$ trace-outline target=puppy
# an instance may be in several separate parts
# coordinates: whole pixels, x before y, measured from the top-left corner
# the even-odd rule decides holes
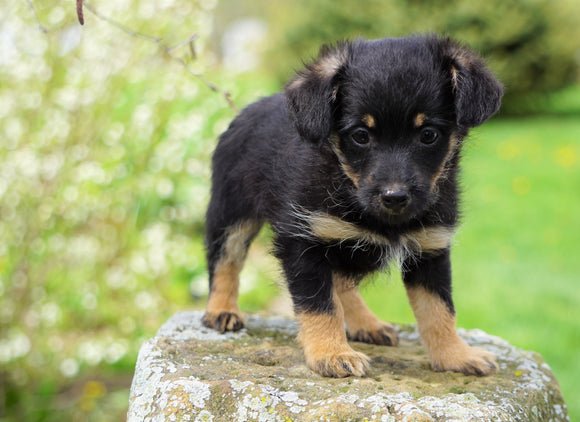
[[[221,332],[240,330],[245,323],[237,303],[240,272],[250,243],[264,222],[270,223],[274,233],[274,252],[282,266],[300,325],[299,337],[308,366],[320,375],[331,377],[362,376],[369,370],[369,357],[352,349],[346,339],[382,345],[397,345],[397,330],[377,318],[366,306],[356,287],[366,274],[385,268],[392,259],[399,262],[408,297],[434,371],[457,371],[471,375],[487,375],[497,368],[491,353],[467,345],[456,333],[451,287],[450,245],[458,219],[458,174],[461,147],[469,129],[483,123],[499,109],[503,88],[478,56],[452,39],[432,36],[345,42],[321,48],[318,58],[287,84],[284,92],[256,102],[243,110],[221,137],[214,154],[211,201],[208,208],[206,238],[210,293],[203,324]]]

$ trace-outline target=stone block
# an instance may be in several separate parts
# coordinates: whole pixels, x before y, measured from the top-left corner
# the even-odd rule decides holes
[[[282,318],[251,315],[247,318],[247,328],[235,333],[220,334],[201,325],[202,311],[177,313],[165,323],[154,338],[146,342],[141,348],[131,389],[128,421],[351,421],[569,421],[566,407],[555,376],[539,354],[517,349],[504,340],[477,330],[457,330],[468,343],[495,352],[500,369],[498,373],[488,377],[465,376],[457,373],[437,373],[430,369],[426,353],[414,326],[400,326],[400,345],[396,347],[375,346],[362,343],[351,343],[355,349],[365,353],[372,359],[372,370],[365,378],[332,379],[320,377],[306,367],[301,349],[296,341],[297,325],[294,321]]]

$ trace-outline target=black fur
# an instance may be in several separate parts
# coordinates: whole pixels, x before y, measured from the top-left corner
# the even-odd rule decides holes
[[[405,234],[434,227],[453,228],[458,220],[458,165],[462,142],[469,129],[484,122],[498,109],[502,93],[501,85],[473,52],[451,40],[433,36],[347,42],[323,48],[318,59],[290,81],[284,92],[261,100],[244,109],[221,137],[213,158],[212,196],[207,215],[207,244],[210,281],[216,265],[224,257],[227,234],[244,221],[269,222],[275,234],[275,254],[282,263],[296,310],[300,312],[332,312],[333,272],[359,280],[367,274],[383,267],[403,249]],[[453,313],[449,251],[444,247],[419,251],[408,251],[403,257],[404,282],[409,286],[419,285],[438,295]],[[338,221],[371,235],[355,239],[337,231],[337,239],[322,238],[312,227],[320,216],[333,216]]]

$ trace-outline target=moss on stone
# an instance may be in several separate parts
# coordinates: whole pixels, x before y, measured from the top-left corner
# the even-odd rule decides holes
[[[487,421],[506,420],[522,421],[550,419],[567,422],[566,408],[555,377],[539,355],[519,350],[502,340],[478,331],[460,333],[467,342],[493,351],[498,357],[500,372],[488,377],[467,377],[461,374],[436,372],[431,370],[415,328],[411,326],[400,327],[400,345],[396,347],[375,346],[361,343],[352,343],[354,348],[368,355],[372,361],[372,371],[365,378],[328,379],[316,375],[305,366],[303,354],[295,339],[296,325],[289,321],[250,316],[247,330],[221,335],[205,331],[200,323],[201,313],[179,313],[163,327],[157,337],[146,344],[140,356],[132,389],[129,422],[150,419],[171,420],[166,410],[171,408],[176,420],[251,421],[378,420],[419,420],[431,421],[451,419]]]

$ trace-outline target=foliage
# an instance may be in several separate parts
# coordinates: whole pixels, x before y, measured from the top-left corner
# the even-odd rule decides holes
[[[0,29],[3,38],[0,59],[0,342],[0,416],[7,413],[24,420],[51,420],[45,410],[56,405],[69,415],[93,414],[98,419],[97,408],[106,407],[101,397],[108,388],[119,389],[116,371],[125,374],[123,411],[126,407],[126,389],[141,341],[150,336],[171,313],[190,304],[189,283],[202,292],[206,285],[202,230],[208,192],[209,158],[217,137],[235,113],[225,100],[171,60],[156,41],[132,37],[85,10],[85,27],[77,24],[73,2],[67,8],[55,1],[33,2],[39,21],[25,2],[12,2],[0,11]],[[213,1],[100,1],[97,8],[129,27],[162,39],[168,45],[178,45],[196,32],[201,36],[195,48],[202,58],[194,62],[186,45],[171,52],[195,69],[208,70],[211,57],[201,40],[209,37]],[[250,102],[233,86],[233,94],[240,103]],[[253,98],[260,89],[250,82],[245,86]],[[86,393],[67,392],[75,387]],[[88,405],[99,399],[99,406]]]
[[[273,30],[274,39],[271,62],[284,81],[288,76],[287,69],[292,65],[297,66],[299,62],[288,59],[307,58],[315,54],[320,44],[333,42],[339,39],[359,37],[375,38],[433,32],[450,35],[470,44],[488,58],[507,88],[503,111],[526,111],[542,98],[541,94],[557,91],[578,80],[578,68],[580,49],[580,13],[577,0],[564,0],[556,3],[549,0],[440,1],[428,0],[391,0],[387,2],[376,0],[322,0],[314,2],[302,0],[293,3],[293,7],[276,2],[277,9],[269,10],[279,23]]]

